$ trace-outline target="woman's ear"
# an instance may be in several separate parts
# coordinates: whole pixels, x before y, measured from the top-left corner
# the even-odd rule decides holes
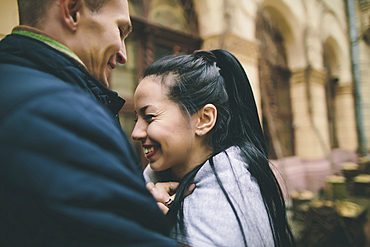
[[[196,125],[196,134],[200,136],[201,137],[209,132],[214,126],[216,122],[217,116],[217,108],[212,104],[207,104],[199,110],[197,116],[198,114],[198,121]]]
[[[80,13],[82,9],[83,5],[83,0],[60,0],[59,2],[60,4],[61,16],[63,23],[67,28],[69,30],[73,32],[76,31],[78,23],[79,23],[80,19]]]

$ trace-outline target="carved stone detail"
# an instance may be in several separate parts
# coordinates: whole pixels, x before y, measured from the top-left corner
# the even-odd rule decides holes
[[[310,82],[322,85],[323,86],[325,85],[326,79],[326,72],[322,70],[312,69],[311,72],[310,78]]]
[[[236,55],[242,55],[250,59],[257,60],[259,57],[259,45],[252,41],[241,38],[233,34],[228,34],[223,40],[221,35],[217,35],[211,36],[205,39],[203,43],[202,49],[206,50],[217,49],[221,48],[226,50]]]
[[[311,68],[309,72],[309,76],[308,80],[312,83],[319,84],[324,86],[326,77],[326,72]],[[290,82],[292,86],[293,83],[294,84],[305,83],[307,79],[306,78],[307,68],[303,69],[298,69],[293,71],[292,74]]]
[[[353,93],[353,85],[351,84],[347,84],[345,85],[338,85],[336,89],[337,96],[338,95],[354,94]]]
[[[359,5],[361,10],[364,11],[369,9],[370,7],[370,0],[359,0]]]
[[[290,80],[290,84],[292,85],[295,84],[304,83],[305,81],[305,69],[299,69],[292,71],[292,75]]]

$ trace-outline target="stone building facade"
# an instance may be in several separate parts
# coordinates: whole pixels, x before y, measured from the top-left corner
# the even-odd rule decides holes
[[[118,66],[110,78],[112,88],[128,101],[121,112],[122,125],[129,136],[134,124],[132,98],[135,88],[145,67],[156,59],[164,55],[178,53],[190,53],[197,49],[207,50],[221,48],[230,51],[240,60],[252,84],[269,148],[270,159],[287,181],[289,189],[308,189],[316,191],[325,185],[325,177],[338,171],[342,162],[357,160],[358,136],[356,129],[355,100],[353,93],[353,75],[351,65],[351,54],[347,16],[346,0],[137,0],[129,2],[134,31],[127,40],[128,64]],[[359,40],[361,67],[361,80],[363,107],[363,123],[365,127],[368,146],[370,148],[370,97],[366,97],[370,92],[370,0],[353,0],[356,6],[357,28],[361,36]],[[1,0],[0,5],[0,40],[18,23],[16,0]]]
[[[360,0],[356,2],[355,8],[356,14],[356,19],[358,38],[359,51],[360,74],[361,78],[360,82],[362,105],[362,113],[364,129],[366,136],[368,150],[370,147],[370,89],[370,31],[370,0]]]

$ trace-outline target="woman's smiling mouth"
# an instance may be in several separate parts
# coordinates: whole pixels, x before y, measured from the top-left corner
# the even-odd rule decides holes
[[[154,146],[149,146],[151,147],[143,147],[144,151],[145,154],[147,158],[149,158],[153,156],[158,150],[158,147]]]

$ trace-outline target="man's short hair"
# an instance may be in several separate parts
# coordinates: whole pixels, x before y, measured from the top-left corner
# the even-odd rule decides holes
[[[46,16],[47,11],[52,3],[57,0],[17,0],[18,4],[19,18],[19,23],[22,25],[27,25],[33,27],[40,27],[43,21]],[[111,0],[83,0],[86,5],[90,10],[94,12],[98,12],[104,5],[106,3]]]

